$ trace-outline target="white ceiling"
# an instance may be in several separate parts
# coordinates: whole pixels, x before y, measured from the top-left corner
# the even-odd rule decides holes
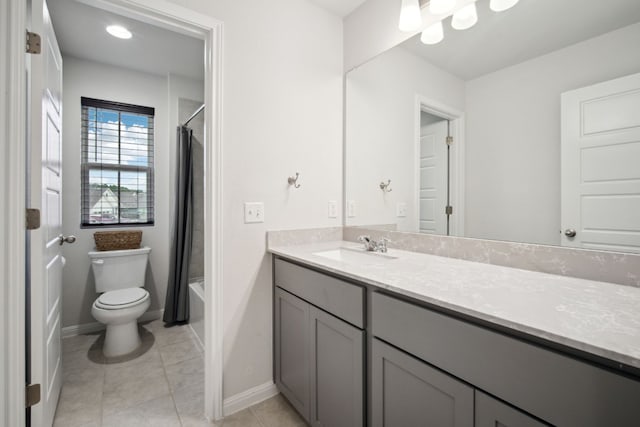
[[[489,0],[478,0],[477,5],[479,20],[475,26],[465,31],[458,31],[451,28],[450,18],[445,21],[445,40],[439,44],[430,46],[421,43],[418,35],[405,42],[401,46],[425,59],[429,62],[465,80],[471,79],[536,57],[640,21],[640,0],[522,0],[510,10],[500,13],[492,12],[489,8]],[[640,55],[640,40],[638,40],[639,51]]]
[[[338,16],[343,18],[348,15],[363,3],[367,0],[310,0],[311,2],[332,13]],[[400,0],[398,0],[399,4],[398,9],[400,6]]]
[[[47,0],[57,39],[64,56],[72,56],[159,75],[175,74],[199,80],[204,79],[204,45],[203,41],[170,31],[80,3],[74,0]],[[106,25],[118,24],[126,27],[134,34],[130,40],[123,40],[112,37],[105,31]]]

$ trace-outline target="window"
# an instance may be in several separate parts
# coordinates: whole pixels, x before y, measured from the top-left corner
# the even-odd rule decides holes
[[[154,108],[125,104],[82,97],[82,176],[81,225],[89,227],[100,226],[153,224],[154,218],[153,175]]]

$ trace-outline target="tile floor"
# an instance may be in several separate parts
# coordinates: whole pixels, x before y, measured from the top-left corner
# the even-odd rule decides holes
[[[110,359],[104,357],[101,349],[105,333],[82,335],[63,340],[63,361],[64,381],[54,421],[54,427],[145,427],[198,427],[202,426],[247,427],[271,427],[306,426],[304,422],[284,399],[279,395],[230,416],[220,423],[208,423],[203,416],[203,397],[204,379],[203,354],[190,328],[186,325],[166,328],[160,320],[141,325],[142,347],[132,355]]]

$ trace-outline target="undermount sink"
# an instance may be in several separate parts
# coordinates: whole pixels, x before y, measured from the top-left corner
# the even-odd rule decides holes
[[[315,255],[337,261],[349,263],[362,263],[381,262],[397,259],[397,257],[384,253],[367,251],[360,249],[341,247],[337,249],[312,253]]]

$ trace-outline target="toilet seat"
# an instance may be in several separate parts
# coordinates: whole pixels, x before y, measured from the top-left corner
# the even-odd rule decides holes
[[[118,310],[128,308],[140,304],[141,302],[149,297],[148,291],[142,288],[137,287],[133,288],[129,288],[105,292],[95,301],[95,306],[98,308],[108,310]]]

